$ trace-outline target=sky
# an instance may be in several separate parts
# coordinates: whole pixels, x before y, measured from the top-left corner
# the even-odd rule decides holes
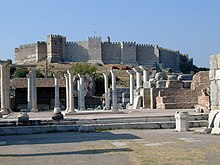
[[[102,36],[102,41],[106,41],[109,35],[112,42],[131,41],[142,44],[157,44],[162,47],[177,50],[184,54],[188,54],[194,60],[194,64],[200,67],[209,67],[209,56],[220,52],[220,0],[0,0],[0,60],[10,59],[14,60],[14,49],[20,45],[32,43],[39,41],[45,41],[48,34],[58,34],[66,36],[68,41],[83,41],[92,36]]]

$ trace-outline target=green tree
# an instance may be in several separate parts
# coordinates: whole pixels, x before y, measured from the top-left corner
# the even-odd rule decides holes
[[[41,70],[36,70],[36,78],[44,78],[44,75],[39,71]]]
[[[86,75],[84,74],[94,75],[96,73],[97,69],[96,67],[88,63],[77,63],[73,64],[73,65],[71,69],[74,70],[74,74],[81,74]]]
[[[26,78],[26,74],[30,73],[28,72],[30,71],[26,68],[16,68],[16,71],[14,73],[14,77],[19,78]]]

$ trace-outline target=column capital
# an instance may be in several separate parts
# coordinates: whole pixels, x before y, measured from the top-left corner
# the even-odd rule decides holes
[[[73,70],[67,70],[67,73],[72,75],[74,72]]]
[[[126,70],[127,73],[131,75],[134,75],[136,73],[132,70]]]
[[[143,71],[141,69],[137,67],[138,68],[132,68],[134,72],[142,73],[141,72]]]
[[[108,72],[104,72],[103,75],[104,76],[108,76]]]
[[[111,69],[110,72],[112,74],[116,73],[117,70],[115,69]]]
[[[64,75],[65,78],[68,78],[68,74],[66,72]]]
[[[144,71],[148,71],[149,68],[146,66],[140,65],[139,67],[142,71],[146,70]]]
[[[79,79],[80,78],[84,78],[86,76],[82,74],[78,74]]]
[[[54,78],[59,78],[61,76],[59,74],[55,73],[53,75]]]

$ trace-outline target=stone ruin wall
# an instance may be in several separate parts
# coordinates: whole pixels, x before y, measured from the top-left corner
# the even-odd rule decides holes
[[[36,51],[37,44],[35,43],[31,44],[28,44],[19,46],[19,48],[16,48],[15,51],[15,63],[18,64],[30,63],[37,62],[36,59],[37,49]]]

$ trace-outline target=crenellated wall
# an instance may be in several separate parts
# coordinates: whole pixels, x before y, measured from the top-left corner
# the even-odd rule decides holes
[[[101,52],[101,37],[89,37],[88,40],[88,62],[91,63],[99,63],[103,64]]]
[[[157,47],[152,45],[144,44],[138,44],[137,47],[137,61],[139,65],[153,66],[156,64],[154,63],[159,64],[159,53],[156,52],[158,51],[154,49],[157,49]]]
[[[102,59],[104,64],[120,64],[121,62],[121,46],[120,42],[103,42],[101,46],[102,54]]]
[[[46,42],[42,42],[38,41],[36,47],[36,61],[39,62],[47,58],[47,43]]]
[[[143,44],[137,44],[134,42],[111,42],[108,36],[108,41],[104,42],[101,41],[101,37],[88,37],[88,40],[86,41],[66,42],[66,37],[61,35],[47,35],[47,42],[39,42],[32,44],[25,45],[21,45],[19,48],[15,48],[15,63],[35,63],[46,59],[50,62],[87,62],[91,63],[112,64],[120,64],[137,66],[139,65],[143,65],[151,67],[159,64],[165,68],[170,68],[176,72],[180,71],[180,65],[184,60],[184,62],[193,63],[193,60],[189,58],[185,55],[178,53],[180,52],[164,48],[153,45]]]
[[[138,64],[137,65],[136,54],[136,43],[134,42],[121,42],[121,64],[128,64],[137,66]]]
[[[37,44],[35,43],[32,44],[20,45],[19,48],[15,48],[15,63],[20,64],[26,63],[30,63],[37,62],[36,59],[36,50]]]
[[[163,67],[168,68],[170,68],[175,71],[179,71],[180,69],[180,65],[179,67],[180,61],[180,55],[179,51],[175,51],[173,50],[160,47],[159,46],[160,62],[161,63],[163,64]]]
[[[64,61],[70,62],[68,61],[75,62],[84,62],[88,60],[88,41],[80,41],[76,42],[67,42],[66,45],[65,50]]]

